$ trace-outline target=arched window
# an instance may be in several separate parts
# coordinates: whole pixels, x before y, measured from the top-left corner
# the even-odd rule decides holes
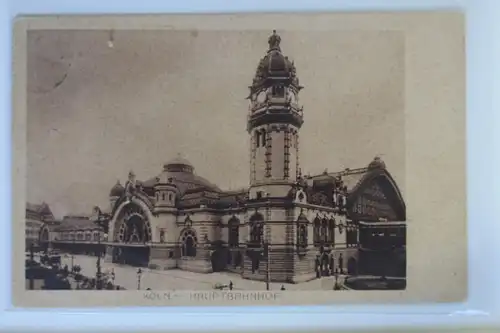
[[[331,218],[329,221],[328,240],[329,243],[334,244],[335,240],[335,219]]]
[[[162,200],[165,201],[166,199],[166,194],[164,193],[162,193]]]
[[[262,142],[261,145],[262,147],[266,147],[266,131],[264,130],[262,130],[261,134],[261,138]]]
[[[255,131],[255,141],[257,149],[259,146],[260,148],[260,138],[261,136],[259,131]]]
[[[346,237],[347,245],[348,247],[352,247],[356,246],[358,242],[357,239],[357,234],[358,232],[355,223],[351,222],[347,222],[348,228],[347,226],[347,231]]]
[[[196,255],[197,238],[195,233],[193,230],[189,229],[190,230],[187,230],[183,233],[181,241],[182,241],[182,246],[181,250],[182,252],[182,256],[187,257],[195,257]]]
[[[229,247],[238,247],[239,245],[239,221],[236,217],[232,217],[229,221],[228,226],[229,234],[228,239],[228,243]]]
[[[302,248],[307,248],[308,239],[307,234],[307,225],[305,224],[300,224],[298,227],[298,243],[297,245]]]
[[[169,201],[172,201],[172,197],[173,197],[172,193],[169,193]]]
[[[257,213],[257,214],[253,215],[250,220],[250,243],[252,243],[252,245],[259,245],[263,243],[263,224],[264,220],[262,216],[263,215]]]
[[[328,240],[328,222],[326,218],[325,217],[322,221],[321,226],[321,237],[320,235],[321,243],[325,244]]]
[[[319,218],[318,217],[314,220],[314,224],[313,229],[314,227],[313,240],[314,244],[317,245],[320,243],[320,231],[321,223]]]
[[[305,216],[303,216],[302,211],[297,220],[297,247],[300,249],[306,249],[308,245],[308,228],[309,222]]]

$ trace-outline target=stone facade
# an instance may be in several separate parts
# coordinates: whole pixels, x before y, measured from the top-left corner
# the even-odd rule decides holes
[[[338,271],[356,274],[358,270],[359,222],[373,219],[404,220],[405,210],[401,194],[380,158],[376,158],[366,167],[312,176],[303,176],[300,166],[299,137],[305,111],[299,103],[299,94],[302,89],[294,63],[281,52],[281,38],[274,32],[269,39],[269,48],[259,63],[250,88],[247,130],[250,139],[250,181],[248,186],[238,191],[224,191],[197,174],[193,165],[180,156],[166,163],[158,175],[144,181],[137,180],[135,174],[131,171],[125,184],[116,183],[109,194],[110,206],[104,209],[97,208],[96,221],[106,220],[107,236],[104,242],[106,246],[106,260],[150,267],[156,269],[178,269],[204,273],[225,270],[239,274],[248,279],[296,283],[314,279],[322,268],[326,275]]]
[[[25,224],[25,249],[29,250],[33,244],[33,246],[38,246],[39,242],[40,234],[45,223],[51,223],[54,221],[54,217],[47,203],[37,204],[27,203],[26,207]]]

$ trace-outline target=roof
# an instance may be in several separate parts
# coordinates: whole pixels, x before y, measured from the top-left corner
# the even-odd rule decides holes
[[[171,165],[182,165],[189,166],[193,167],[193,166],[188,160],[184,158],[179,154],[176,157],[169,161],[165,164],[166,166]]]
[[[352,169],[348,168],[342,171],[337,172],[329,173],[325,170],[325,172],[319,175],[312,176],[307,179],[317,184],[323,182],[328,183],[332,182],[338,177],[340,177],[342,181],[348,192],[352,192],[361,182],[367,174],[374,170],[386,169],[385,162],[377,155],[368,165],[367,167]]]
[[[41,214],[42,213],[52,213],[48,205],[44,202],[43,202],[40,204],[35,204],[27,202],[26,205],[26,210]]]
[[[158,179],[162,176],[162,178],[171,178],[173,183],[177,186],[181,198],[186,192],[208,190],[215,192],[221,192],[220,188],[206,179],[194,173],[194,168],[191,163],[182,157],[178,156],[164,165],[163,171],[157,176],[150,178],[145,181],[137,181],[145,188],[153,188],[158,183]]]
[[[88,218],[80,217],[64,217],[58,225],[54,227],[54,231],[63,231],[84,230],[93,230],[101,228]]]
[[[360,226],[361,225],[368,226],[377,226],[381,227],[386,226],[402,226],[406,225],[406,222],[404,221],[387,221],[369,222],[359,221]]]
[[[43,205],[39,204],[26,203],[26,209],[34,212],[38,212],[41,208],[42,206]]]
[[[219,195],[218,205],[222,207],[231,207],[237,205],[242,202],[246,202],[248,194],[248,190],[249,189],[246,188],[242,189],[234,190],[223,192]]]
[[[347,191],[350,192],[354,189],[369,172],[370,170],[367,168],[359,168],[355,169],[346,169],[342,171],[330,173],[325,173],[309,177],[308,180],[316,184],[324,182],[327,183],[333,182],[337,177],[340,177],[347,188]]]
[[[109,196],[111,197],[115,197],[113,196],[119,197],[124,193],[125,189],[118,180],[117,183],[111,188]]]
[[[251,94],[259,90],[264,86],[269,85],[269,81],[277,79],[281,81],[283,80],[287,81],[291,85],[299,89],[303,88],[299,86],[298,79],[296,75],[296,69],[294,63],[286,56],[282,53],[280,45],[281,41],[281,38],[274,29],[272,34],[268,39],[269,48],[265,56],[260,60],[250,88]]]

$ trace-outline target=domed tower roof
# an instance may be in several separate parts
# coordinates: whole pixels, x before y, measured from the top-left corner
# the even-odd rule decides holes
[[[281,38],[274,29],[272,34],[268,39],[269,48],[266,55],[260,60],[252,85],[250,88],[252,92],[269,82],[267,81],[274,79],[283,80],[296,86],[297,89],[301,89],[298,82],[298,78],[296,75],[296,71],[294,63],[286,56],[282,53],[280,44],[281,42]]]
[[[369,163],[368,168],[369,169],[385,169],[386,167],[385,162],[378,156],[377,156]]]
[[[118,180],[116,184],[114,185],[110,191],[109,197],[120,197],[124,193],[125,189]]]
[[[187,159],[183,158],[179,153],[175,158],[167,162],[164,166],[164,170],[168,171],[169,172],[179,172],[194,173],[194,167]]]

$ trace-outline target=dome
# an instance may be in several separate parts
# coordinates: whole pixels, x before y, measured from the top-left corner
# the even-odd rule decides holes
[[[222,191],[218,187],[202,177],[195,174],[194,171],[194,166],[187,160],[179,155],[177,157],[164,164],[163,170],[158,176],[144,182],[142,186],[151,188],[159,184],[170,184],[177,188],[181,196],[187,191],[195,191],[207,189],[211,191],[218,192]]]
[[[120,183],[118,180],[117,182],[112,188],[109,195],[111,197],[120,197],[124,193],[125,189]]]
[[[287,72],[289,67],[291,66],[291,62],[282,53],[278,51],[271,51],[268,56],[268,68],[270,73],[279,72]]]
[[[386,166],[385,163],[380,157],[376,156],[370,163],[368,166],[369,169],[385,169]]]
[[[272,35],[268,39],[269,48],[266,55],[260,60],[253,82],[253,86],[258,87],[269,78],[286,79],[290,79],[294,84],[298,86],[298,80],[296,76],[296,71],[294,63],[287,58],[282,52],[280,46],[281,38],[274,30]]]
[[[175,158],[167,162],[164,166],[164,170],[171,172],[182,172],[193,173],[194,171],[194,167],[187,159],[183,158],[179,153],[178,156]]]

